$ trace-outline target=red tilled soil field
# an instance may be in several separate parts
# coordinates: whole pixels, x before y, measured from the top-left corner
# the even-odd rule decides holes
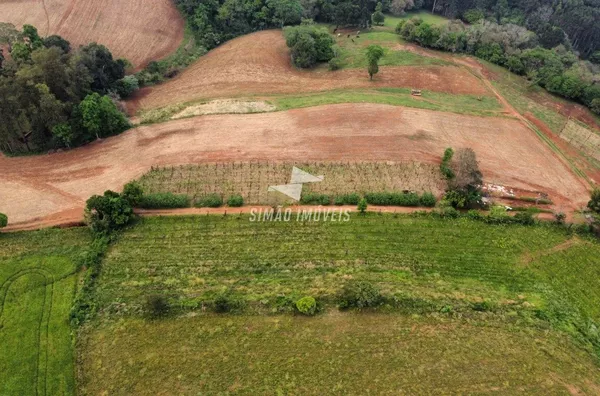
[[[158,86],[142,89],[128,104],[129,114],[134,114],[137,110],[156,108],[178,103],[202,99],[267,94],[277,94],[322,91],[340,88],[381,87],[405,87],[445,92],[457,94],[490,95],[490,93],[480,81],[463,68],[452,66],[424,66],[382,67],[374,82],[369,80],[366,70],[360,69],[352,69],[333,72],[324,70],[302,71],[292,66],[287,47],[281,31],[272,30],[259,32],[234,39],[213,50],[172,80]]]
[[[525,190],[545,192],[563,210],[574,210],[586,204],[589,194],[586,185],[573,174],[534,133],[517,120],[501,118],[485,118],[374,104],[342,104],[299,109],[284,112],[238,115],[217,115],[197,117],[137,128],[120,135],[71,151],[44,156],[12,158],[0,157],[0,211],[8,215],[12,224],[21,226],[50,219],[57,224],[62,216],[72,221],[73,214],[80,213],[87,198],[108,189],[119,189],[127,182],[142,175],[153,165],[175,165],[211,162],[257,160],[280,161],[372,160],[411,161],[438,163],[445,147],[472,147],[477,153],[485,181]]]
[[[184,22],[171,0],[4,0],[0,0],[0,22],[12,23],[19,28],[24,24],[30,24],[36,26],[42,36],[57,34],[69,40],[73,46],[97,42],[108,47],[116,58],[127,58],[138,70],[150,61],[164,57],[175,51],[183,39]]]

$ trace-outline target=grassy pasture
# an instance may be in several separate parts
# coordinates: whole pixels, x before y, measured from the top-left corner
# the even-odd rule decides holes
[[[287,316],[247,316],[235,315],[188,317],[152,322],[136,319],[104,322],[87,334],[81,342],[80,360],[83,368],[79,377],[82,394],[303,394],[307,395],[338,394],[521,394],[559,395],[578,390],[583,394],[596,394],[598,389],[598,370],[587,354],[573,346],[564,336],[555,332],[520,328],[494,322],[453,320],[400,315],[334,313],[310,318]]]
[[[448,19],[442,16],[433,14],[423,10],[415,12],[408,12],[404,15],[400,17],[389,15],[385,15],[384,27],[377,26],[373,28],[380,29],[387,28],[393,32],[397,25],[401,20],[406,20],[410,19],[414,17],[418,17],[422,19],[426,23],[433,25],[442,25],[448,23]]]
[[[457,95],[431,91],[422,91],[422,97],[415,97],[411,95],[411,90],[407,88],[380,88],[364,90],[340,90],[305,94],[294,96],[289,95],[269,98],[269,102],[273,103],[279,110],[285,110],[330,104],[347,103],[375,103],[426,109],[464,114],[484,116],[498,116],[502,108],[496,98],[491,96]]]
[[[247,204],[270,204],[280,202],[280,195],[268,192],[268,186],[289,183],[293,165],[315,175],[325,175],[325,179],[322,183],[306,184],[305,192],[323,193],[333,195],[353,193],[413,190],[420,193],[425,192],[442,193],[444,186],[438,167],[434,165],[414,163],[383,163],[379,162],[361,163],[318,162],[302,163],[246,163],[209,164],[191,165],[177,167],[155,168],[141,177],[140,181],[146,193],[171,192],[177,194],[186,194],[192,199],[214,193],[227,197],[234,194],[241,194]]]
[[[445,307],[455,312],[471,313],[473,304],[486,300],[495,311],[511,320],[528,322],[536,312],[545,310],[551,296],[541,284],[547,278],[523,263],[528,257],[541,257],[569,239],[563,231],[547,226],[532,227],[516,226],[491,226],[465,219],[454,221],[426,217],[379,215],[374,213],[367,216],[353,216],[349,222],[332,223],[312,222],[264,223],[250,222],[247,216],[208,216],[177,218],[148,218],[123,236],[110,251],[104,265],[98,295],[105,312],[119,315],[140,313],[146,294],[157,293],[171,296],[175,304],[185,308],[199,308],[225,290],[245,299],[258,311],[278,311],[286,301],[309,294],[331,303],[344,282],[350,279],[366,280],[377,284],[387,295],[396,296],[399,305],[409,311],[436,311]],[[595,260],[597,245],[581,253],[589,260],[581,264],[590,267]]]
[[[356,37],[356,32],[352,33],[349,39],[345,33],[340,37],[335,37],[338,48],[338,57],[341,61],[342,68],[366,68],[368,64],[365,53],[366,49],[369,45],[381,45],[384,49],[384,55],[379,62],[379,66],[413,66],[436,65],[450,65],[445,60],[422,56],[409,51],[401,50],[395,50],[394,47],[401,42],[399,36],[392,32],[375,30],[368,32],[361,32],[360,37]]]
[[[52,395],[73,394],[75,390],[73,358],[74,354],[68,315],[70,311],[76,284],[76,261],[82,249],[90,240],[86,229],[54,230],[0,235],[0,394],[5,395],[47,394]]]
[[[425,109],[463,114],[482,116],[501,116],[502,107],[494,96],[456,95],[441,92],[423,90],[421,97],[411,96],[411,90],[407,88],[375,88],[358,90],[343,89],[294,95],[279,95],[240,99],[246,101],[258,101],[263,100],[275,106],[277,111],[282,111],[300,108],[331,104],[348,103],[374,103]],[[140,116],[140,123],[149,124],[168,121],[174,116],[187,108],[191,108],[199,104],[194,102],[145,111]],[[201,103],[210,103],[203,100]]]
[[[567,235],[564,230],[548,226],[492,226],[465,219],[456,220],[438,219],[428,216],[401,216],[370,214],[342,223],[250,223],[247,216],[212,216],[147,218],[123,234],[107,255],[97,292],[102,309],[99,321],[85,331],[79,343],[80,389],[84,394],[113,393],[141,394],[256,393],[349,394],[439,394],[456,393],[475,394],[492,392],[540,394],[597,393],[600,379],[594,358],[562,330],[569,330],[567,322],[555,322],[579,313],[598,320],[598,242]],[[350,279],[366,280],[378,285],[385,294],[395,296],[401,310],[383,307],[381,312],[340,312],[330,306],[341,285]],[[168,295],[175,307],[183,308],[184,315],[151,322],[140,317],[143,300],[148,293]],[[243,314],[217,315],[203,311],[204,304],[226,289],[250,303]],[[326,311],[312,318],[278,314],[281,300],[294,300],[305,295],[318,297]],[[562,311],[547,321],[538,312],[550,315],[559,298]],[[472,308],[485,300],[491,308],[482,310]]]

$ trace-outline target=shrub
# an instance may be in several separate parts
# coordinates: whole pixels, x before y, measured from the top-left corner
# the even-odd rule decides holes
[[[160,295],[149,295],[146,300],[146,310],[150,317],[154,319],[161,318],[167,316],[170,311],[170,306],[167,300],[164,296]]]
[[[494,310],[495,306],[491,303],[487,301],[483,301],[481,302],[477,302],[472,304],[472,309],[479,312],[489,312]]]
[[[313,297],[307,296],[300,299],[296,302],[296,307],[300,313],[301,313],[308,316],[313,316],[316,312],[317,306],[316,301]]]
[[[460,212],[458,210],[451,206],[443,207],[441,213],[442,217],[453,218],[457,218],[460,216]]]
[[[359,195],[355,193],[350,193],[352,194],[339,195],[335,197],[334,202],[335,205],[358,205],[361,199]]]
[[[129,75],[116,82],[116,90],[120,97],[124,99],[130,97],[133,93],[139,89],[139,83],[138,78],[132,75]]]
[[[336,57],[335,57],[328,61],[329,70],[332,71],[338,70],[342,68],[342,62],[340,58]]]
[[[219,313],[225,313],[239,311],[243,309],[245,305],[244,301],[240,299],[235,297],[231,292],[227,291],[226,292],[219,294],[215,299],[213,303],[213,308],[214,312]]]
[[[376,307],[382,303],[383,299],[378,288],[366,281],[353,281],[346,284],[339,295],[339,307],[342,309]]]
[[[127,225],[134,218],[133,210],[129,201],[124,198],[119,194],[110,190],[105,192],[103,196],[94,195],[86,202],[85,217],[86,221],[94,233],[108,234]]]
[[[330,205],[331,201],[331,197],[325,194],[309,193],[307,193],[302,195],[300,202],[303,204],[310,205]]]
[[[558,212],[554,213],[555,222],[558,224],[564,224],[566,219],[566,214],[563,212]]]
[[[124,199],[128,201],[132,207],[137,207],[140,203],[143,197],[143,189],[141,185],[137,181],[133,181],[126,184],[124,187],[122,195]]]
[[[185,208],[190,206],[190,199],[186,195],[180,194],[174,194],[169,192],[167,193],[161,193],[147,194],[142,197],[138,205],[138,207],[146,209],[164,209]]]
[[[223,200],[221,196],[217,194],[210,194],[205,196],[198,199],[195,204],[196,207],[204,207],[217,208],[223,205]]]
[[[450,163],[454,155],[454,152],[452,148],[447,148],[444,152],[441,165],[440,166],[440,170],[442,174],[447,180],[452,180],[455,176],[455,175],[453,171],[450,167]]]
[[[366,213],[367,209],[368,206],[367,201],[365,198],[362,198],[359,202],[357,206],[358,211],[362,214],[364,215]]]
[[[588,208],[592,211],[596,213],[600,213],[600,189],[596,188],[597,189],[594,189],[591,195],[591,198],[587,205]]]
[[[8,224],[8,218],[5,214],[1,213],[0,214],[0,228],[3,228],[7,226]]]
[[[430,192],[425,192],[420,198],[420,205],[426,207],[433,207],[435,206],[437,201],[434,195]]]
[[[395,33],[400,35],[406,22],[406,20],[400,20],[400,21],[395,28]]]
[[[531,225],[535,224],[535,218],[533,217],[533,213],[530,211],[523,211],[525,212],[520,212],[515,215],[513,220],[517,223],[525,225]]]
[[[472,24],[476,23],[481,20],[484,19],[485,16],[482,10],[478,9],[469,9],[463,13],[463,20],[468,23]]]
[[[244,200],[242,196],[240,195],[234,195],[230,196],[227,202],[227,205],[230,207],[240,207],[244,205]]]

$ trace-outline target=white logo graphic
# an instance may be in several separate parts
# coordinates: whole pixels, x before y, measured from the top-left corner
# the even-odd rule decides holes
[[[310,183],[321,182],[324,180],[324,176],[315,176],[308,173],[296,167],[293,167],[291,180],[289,184],[273,186],[269,186],[268,191],[270,192],[274,191],[279,192],[295,200],[296,201],[300,201],[303,185],[305,183]]]

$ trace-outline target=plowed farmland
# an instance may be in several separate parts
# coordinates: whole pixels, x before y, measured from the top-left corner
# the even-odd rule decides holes
[[[0,210],[8,215],[12,223],[26,222],[67,211],[79,212],[88,196],[109,189],[118,189],[130,180],[140,176],[154,165],[175,165],[196,163],[257,160],[282,161],[331,161],[381,160],[437,163],[445,147],[471,147],[476,151],[486,181],[525,190],[545,192],[563,210],[579,208],[586,203],[589,195],[585,184],[574,175],[535,134],[517,120],[502,118],[478,117],[374,104],[344,104],[314,107],[283,112],[245,115],[213,115],[180,120],[135,129],[121,135],[74,150],[47,156],[12,158],[0,158]]]
[[[281,31],[272,30],[254,33],[230,41],[210,52],[176,78],[164,84],[144,89],[139,92],[135,99],[129,102],[129,110],[131,114],[140,109],[147,109],[166,106],[172,104],[208,98],[266,94],[277,94],[322,91],[340,88],[387,87],[406,87],[458,94],[491,95],[478,79],[462,68],[454,66],[390,66],[382,67],[383,72],[378,75],[375,81],[370,81],[365,69],[351,69],[332,72],[325,70],[301,71],[292,66],[289,56],[289,52]]]
[[[116,57],[128,59],[135,66],[139,68],[152,60],[166,56],[175,50],[183,39],[183,20],[171,0],[19,0],[0,0],[0,21],[11,23],[20,28],[24,24],[31,24],[37,27],[41,35],[57,34],[66,38],[75,46],[96,42],[106,45]]]

